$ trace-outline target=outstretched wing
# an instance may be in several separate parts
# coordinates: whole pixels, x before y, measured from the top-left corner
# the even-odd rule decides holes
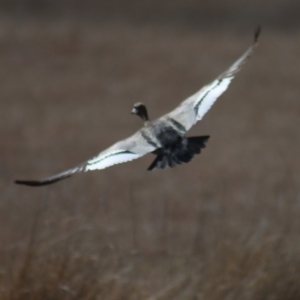
[[[226,91],[229,85],[236,74],[241,68],[248,58],[252,53],[257,44],[258,39],[260,32],[260,28],[259,26],[255,32],[254,38],[254,42],[242,56],[230,67],[213,81],[209,84],[205,86],[200,90],[196,93],[184,101],[175,109],[165,116],[174,120],[175,120],[185,127],[186,131],[190,129],[197,121],[201,120],[214,103],[222,93]]]
[[[92,170],[99,170],[107,168],[111,166],[136,159],[143,156],[148,153],[153,152],[156,148],[154,145],[149,143],[144,137],[141,131],[138,131],[137,133],[130,137],[115,144],[109,148],[103,151],[93,158],[84,163],[77,166],[73,168],[47,178],[40,180],[16,180],[15,183],[20,184],[31,186],[39,186],[51,184],[61,180],[69,177],[77,173],[86,172]]]

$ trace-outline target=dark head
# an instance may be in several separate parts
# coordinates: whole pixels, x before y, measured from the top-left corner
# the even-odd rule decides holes
[[[144,104],[139,102],[140,103],[135,103],[131,112],[133,114],[135,114],[139,116],[142,120],[146,122],[149,121],[147,110],[145,105]]]

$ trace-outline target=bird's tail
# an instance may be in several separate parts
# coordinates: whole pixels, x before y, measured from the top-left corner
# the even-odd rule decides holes
[[[199,154],[201,151],[201,149],[205,147],[205,144],[209,138],[209,136],[199,136],[197,137],[191,137],[187,138],[188,142],[186,146],[174,150],[167,153],[164,151],[158,151],[154,152],[157,156],[148,169],[150,171],[155,168],[160,169],[164,169],[168,166],[172,168],[178,164],[187,163],[193,158],[195,154]]]

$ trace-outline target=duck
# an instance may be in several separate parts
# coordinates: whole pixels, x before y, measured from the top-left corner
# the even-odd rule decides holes
[[[153,121],[149,119],[148,113],[145,103],[139,102],[134,104],[131,113],[142,119],[143,123],[143,127],[131,136],[127,138],[117,142],[91,159],[72,168],[49,177],[39,180],[15,180],[16,184],[31,186],[40,186],[49,185],[72,176],[72,175],[89,171],[105,169],[114,165],[131,161],[142,157],[150,153],[156,155],[156,157],[147,170],[171,168],[181,164],[190,162],[196,154],[199,154],[206,144],[210,136],[208,135],[192,137],[187,137],[187,133],[190,128],[203,118],[203,117],[215,102],[227,89],[232,80],[243,65],[253,52],[258,43],[258,38],[260,34],[260,26],[255,31],[253,44],[245,51],[241,57],[237,60],[225,71],[214,80],[186,99],[172,111]]]

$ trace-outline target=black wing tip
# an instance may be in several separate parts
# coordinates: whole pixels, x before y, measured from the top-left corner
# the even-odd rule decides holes
[[[46,183],[38,181],[30,180],[15,180],[14,183],[17,184],[21,185],[34,186],[39,186],[47,184],[49,184],[48,182]]]
[[[54,183],[71,176],[70,174],[69,176],[67,176],[59,178],[51,178],[43,180],[37,181],[39,180],[15,180],[15,183],[21,185],[25,185],[35,187],[49,185]]]
[[[14,182],[17,184],[31,186],[35,186],[33,187],[48,185],[62,180],[72,176],[72,175],[76,173],[85,171],[86,163],[84,163],[74,168],[58,174],[41,180],[15,180]]]
[[[254,37],[254,41],[256,44],[261,33],[261,27],[262,26],[258,25],[255,31]]]

